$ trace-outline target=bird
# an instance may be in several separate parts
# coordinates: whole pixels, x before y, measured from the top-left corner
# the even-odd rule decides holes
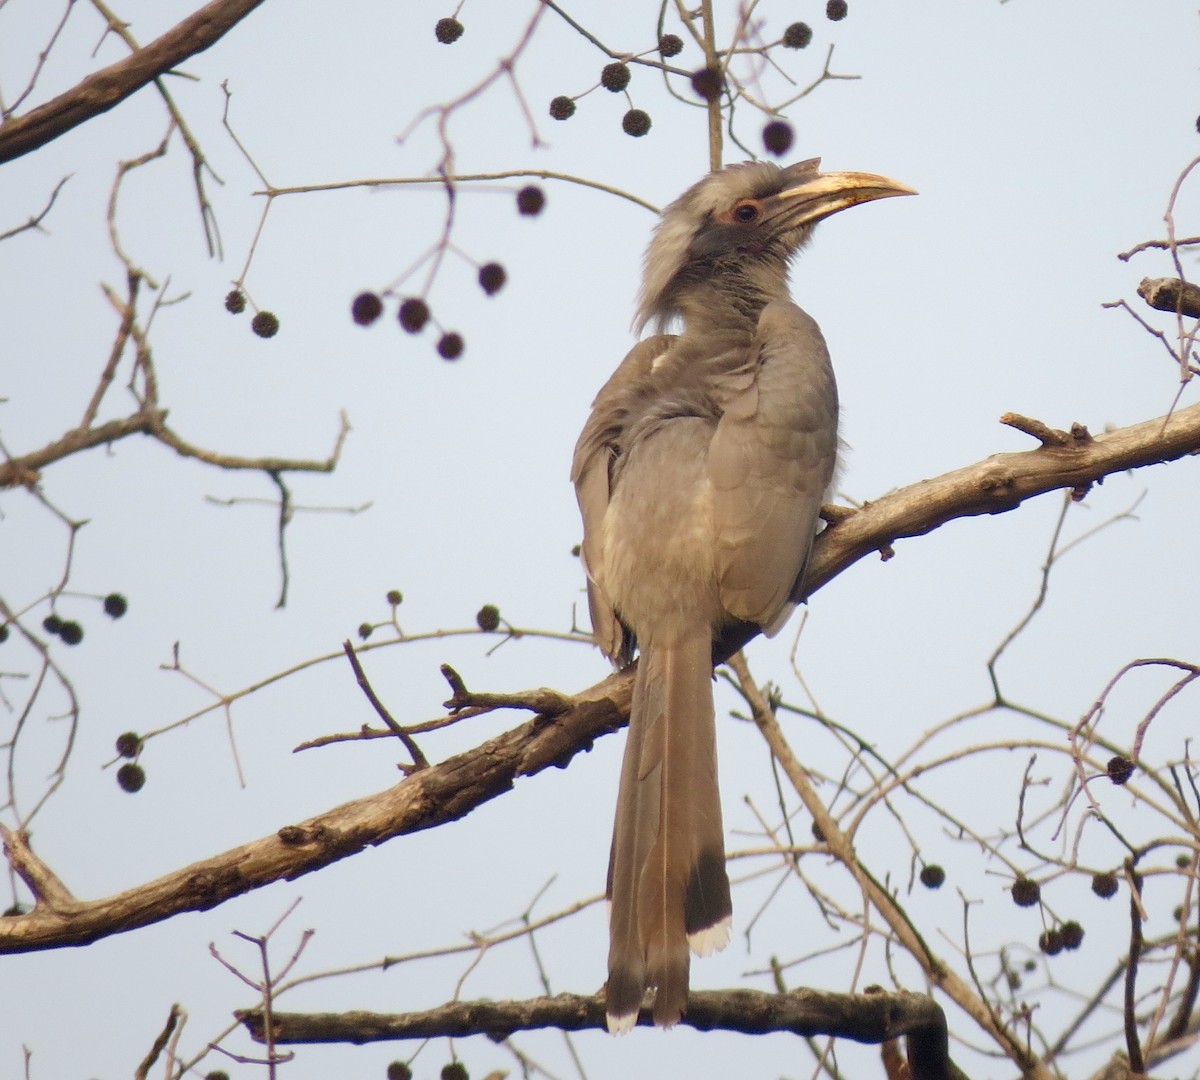
[[[608,1029],[619,1035],[636,1025],[647,989],[654,988],[653,1021],[664,1028],[679,1022],[688,1007],[690,950],[703,957],[727,945],[733,920],[717,775],[713,666],[731,641],[779,631],[804,595],[804,571],[838,455],[838,395],[828,351],[817,323],[789,297],[788,267],[819,221],[856,204],[916,192],[896,180],[860,172],[822,172],[816,158],[783,167],[763,160],[730,165],[707,174],[664,210],[648,245],[634,325],[640,339],[599,392],[577,442],[570,471],[584,527],[581,549],[594,640],[617,668],[627,666],[638,650],[628,736],[620,776],[607,882],[610,938],[605,996]]]

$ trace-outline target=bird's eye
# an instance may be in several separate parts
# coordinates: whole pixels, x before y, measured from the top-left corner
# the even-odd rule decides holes
[[[734,219],[742,223],[747,223],[755,221],[759,215],[759,208],[754,202],[746,202],[735,207],[732,212]]]

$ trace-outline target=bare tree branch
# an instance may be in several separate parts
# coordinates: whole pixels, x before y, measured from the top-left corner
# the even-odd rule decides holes
[[[627,669],[566,700],[570,707],[553,715],[542,714],[474,749],[413,774],[389,790],[354,801],[265,837],[113,896],[95,901],[77,901],[30,849],[25,834],[0,829],[11,866],[32,891],[37,902],[32,913],[0,919],[0,953],[79,945],[166,919],[184,911],[205,909],[278,880],[296,878],[397,836],[430,828],[461,817],[508,790],[518,777],[533,775],[550,766],[565,767],[575,755],[627,722],[633,673]],[[1009,510],[1035,495],[1063,488],[1076,489],[1115,473],[1200,452],[1200,408],[1198,404],[1175,414],[1089,438],[1077,428],[1069,444],[998,456],[892,493],[842,518],[818,539],[811,566],[810,591],[814,591],[868,553],[885,548],[897,538],[922,535],[955,518]],[[758,631],[744,630],[745,641]]]
[[[30,848],[27,835],[0,826],[0,834],[10,864],[32,892],[37,902],[31,913],[0,919],[0,954],[80,945],[167,919],[184,911],[207,910],[231,898],[279,880],[291,880],[400,835],[428,829],[459,818],[511,788],[517,777],[531,776],[550,766],[564,767],[576,753],[589,748],[596,738],[620,728],[627,720],[632,681],[618,673],[574,698],[571,710],[551,719],[539,716],[467,752],[417,772],[386,791],[351,802],[270,835],[107,898],[93,901],[77,901]]]
[[[0,242],[9,239],[25,231],[37,229],[41,229],[42,222],[50,213],[61,190],[72,175],[68,174],[58,181],[53,189],[45,206],[40,212],[30,218],[23,224],[9,229],[0,233]]]
[[[1137,287],[1138,294],[1152,307],[1158,310],[1181,314],[1190,317],[1200,316],[1200,286],[1175,278],[1144,278]]]
[[[994,455],[980,462],[903,488],[871,503],[830,530],[816,548],[807,581],[814,592],[862,556],[898,539],[924,535],[957,518],[1010,511],[1034,496],[1061,489],[1076,489],[1102,481],[1104,476],[1174,460],[1200,452],[1200,404],[1175,413],[1091,437],[1072,434],[1071,445]]]
[[[946,1023],[942,1009],[928,996],[904,991],[846,994],[800,989],[779,993],[741,990],[692,991],[682,1024],[702,1031],[719,1030],[753,1034],[788,1032],[803,1036],[836,1036],[864,1043],[878,1043],[908,1035],[911,1080],[948,1080],[964,1076],[949,1059]],[[517,1031],[550,1027],[564,1031],[606,1030],[604,996],[559,995],[531,1000],[454,1002],[420,1013],[384,1014],[357,1011],[332,1014],[275,1013],[272,1018],[274,1043],[356,1043],[483,1034],[498,1041]],[[247,1010],[236,1014],[254,1038],[263,1041],[265,1035],[262,1010]],[[651,1010],[643,1009],[637,1024],[652,1026]]]
[[[184,60],[209,48],[261,4],[264,0],[213,0],[150,44],[121,61],[90,75],[65,93],[0,126],[0,164],[28,154],[92,118],[107,111]]]
[[[111,443],[134,434],[150,435],[184,457],[190,457],[222,469],[264,471],[270,473],[295,472],[312,472],[331,473],[336,467],[350,425],[343,414],[334,448],[328,457],[320,460],[283,458],[272,456],[257,458],[206,450],[185,441],[165,424],[166,410],[145,406],[127,417],[98,425],[75,428],[36,451],[13,457],[0,464],[0,488],[37,482],[44,467],[80,451]]]

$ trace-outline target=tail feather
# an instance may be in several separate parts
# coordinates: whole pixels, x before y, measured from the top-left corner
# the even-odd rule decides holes
[[[610,941],[607,1011],[610,1031],[626,1031],[635,1023],[646,987],[657,987],[653,1017],[659,1025],[673,1025],[687,1009],[689,946],[703,956],[728,942],[731,908],[716,771],[715,724],[711,682],[711,642],[702,637],[666,646],[645,643],[635,681],[629,738],[623,765],[609,869]]]

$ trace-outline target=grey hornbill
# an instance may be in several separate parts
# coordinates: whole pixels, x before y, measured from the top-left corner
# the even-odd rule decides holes
[[[734,165],[707,175],[664,211],[648,249],[634,330],[653,324],[658,333],[637,343],[599,393],[576,448],[571,472],[584,524],[583,550],[594,639],[616,665],[629,664],[635,645],[640,649],[609,864],[610,944],[606,997],[609,1030],[621,1032],[634,1025],[647,987],[657,987],[653,1020],[664,1026],[677,1022],[688,1006],[689,948],[703,956],[727,944],[732,912],[717,781],[712,669],[725,641],[749,631],[777,632],[803,596],[804,569],[837,455],[838,396],[826,346],[816,322],[789,299],[788,262],[809,238],[816,222],[857,203],[915,192],[894,180],[861,172],[821,172],[816,158],[784,168],[763,161]],[[674,321],[682,323],[678,336],[661,333]]]

